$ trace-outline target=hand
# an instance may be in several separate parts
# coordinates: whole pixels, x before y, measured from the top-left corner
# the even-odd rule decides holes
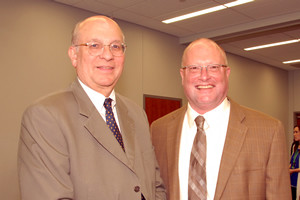
[[[294,173],[298,173],[300,169],[298,168],[294,169],[289,169],[290,174]]]

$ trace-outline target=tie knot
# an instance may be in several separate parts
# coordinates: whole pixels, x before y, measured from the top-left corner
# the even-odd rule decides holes
[[[202,129],[203,129],[204,122],[205,120],[203,116],[200,115],[195,118],[195,122],[197,126],[197,128]]]
[[[106,98],[104,102],[104,107],[107,109],[111,109],[111,105],[112,99],[110,98]]]

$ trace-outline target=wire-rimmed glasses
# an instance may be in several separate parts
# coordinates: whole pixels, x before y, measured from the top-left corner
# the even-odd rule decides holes
[[[183,69],[187,69],[188,72],[193,74],[200,73],[202,70],[202,68],[206,68],[206,72],[211,73],[217,73],[221,71],[219,70],[223,67],[227,67],[227,65],[219,64],[209,64],[205,66],[195,65],[182,66],[181,68]]]
[[[77,47],[80,46],[84,46],[88,47],[88,51],[90,55],[94,56],[98,56],[102,54],[105,46],[108,46],[113,56],[123,56],[125,52],[126,48],[126,44],[124,43],[118,42],[114,42],[108,45],[105,45],[99,42],[88,42],[90,43],[86,43],[75,45],[73,46]]]

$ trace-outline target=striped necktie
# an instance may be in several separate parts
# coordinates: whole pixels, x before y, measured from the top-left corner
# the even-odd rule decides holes
[[[197,127],[197,131],[192,148],[190,160],[189,175],[188,199],[191,200],[206,200],[207,198],[206,172],[206,135],[203,126],[205,120],[203,116],[198,116],[195,120]]]

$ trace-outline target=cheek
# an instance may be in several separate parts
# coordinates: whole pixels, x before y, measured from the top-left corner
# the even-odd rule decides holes
[[[182,84],[185,91],[190,94],[191,93],[193,92],[193,87],[194,89],[193,84],[193,80],[189,78],[185,77],[182,81]]]
[[[117,66],[121,69],[123,69],[124,64],[125,60],[123,57],[119,57],[121,58],[115,60],[116,66]]]
[[[198,77],[194,76],[195,77],[191,76],[185,76],[184,80],[185,84],[191,85],[197,81],[198,79]]]
[[[85,56],[81,58],[80,62],[81,66],[85,66],[82,68],[91,69],[92,66],[96,65],[96,58],[94,57]]]
[[[225,76],[223,76],[215,79],[216,81],[220,87],[225,88],[228,86],[228,78]]]
[[[186,95],[190,97],[195,97],[199,94],[199,90],[197,90],[194,86],[194,80],[190,78],[186,78],[183,83],[183,87]]]

